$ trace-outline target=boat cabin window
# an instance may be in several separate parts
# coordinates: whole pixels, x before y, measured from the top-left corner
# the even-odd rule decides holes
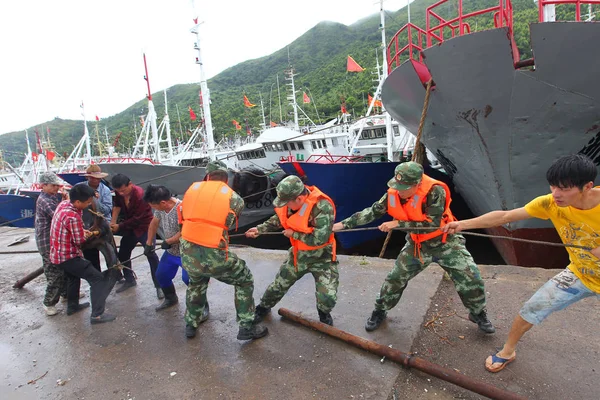
[[[315,150],[317,147],[315,141],[311,141],[311,145],[313,150]]]
[[[289,149],[287,143],[283,143],[282,146],[283,146],[283,150],[288,151]]]
[[[399,136],[400,135],[399,126],[396,125],[392,127],[393,129],[394,134],[395,136]]]
[[[378,128],[377,130],[376,128],[376,137],[378,138],[382,138],[386,136],[385,131],[386,130],[382,128]]]
[[[277,143],[279,144],[276,144],[276,147],[277,151],[283,151],[283,147],[282,147],[281,143]]]
[[[298,147],[298,150],[304,150],[304,146],[303,142],[299,142],[297,143]]]
[[[322,142],[323,148],[327,148],[326,140],[322,140]]]
[[[290,150],[296,150],[296,147],[294,143],[292,142],[290,143],[289,144]]]
[[[318,148],[322,148],[322,144],[320,140],[317,140],[317,144]]]
[[[338,142],[337,138],[333,138],[331,139],[332,145],[333,147],[337,147],[338,146]]]

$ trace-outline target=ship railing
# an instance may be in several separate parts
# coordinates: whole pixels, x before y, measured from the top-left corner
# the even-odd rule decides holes
[[[600,4],[600,0],[538,0],[539,18],[539,22],[545,22],[544,15],[544,7],[552,5],[575,5],[574,9],[575,17],[575,21],[580,22],[582,17],[581,6],[584,5],[588,5],[588,6]],[[589,13],[584,12],[583,17]],[[591,19],[592,15],[590,15],[587,17]]]
[[[513,36],[513,8],[511,0],[499,0],[498,5],[484,9],[467,12],[464,13],[463,0],[440,0],[426,9],[426,29],[424,30],[411,23],[404,25],[394,36],[388,45],[387,53],[389,71],[400,65],[404,60],[400,57],[423,64],[422,50],[436,44],[440,44],[448,39],[472,33],[468,20],[486,14],[492,14],[494,28],[508,27],[515,65],[516,67],[520,58],[517,46]],[[449,2],[456,5],[456,16],[448,19],[441,16],[440,7]],[[572,2],[600,2],[600,0],[541,0],[539,1]],[[400,40],[404,43],[405,34],[407,38],[407,44],[400,48]],[[422,43],[425,37],[425,45]]]
[[[513,18],[513,8],[510,0],[500,0],[497,6],[490,7],[485,9],[464,13],[463,0],[441,0],[426,8],[426,19],[427,47],[444,42],[447,32],[451,38],[471,33],[471,26],[466,20],[485,14],[493,13],[494,28],[508,27],[512,38]],[[439,11],[442,5],[451,1],[457,3],[457,16],[450,19],[446,19],[439,15]]]
[[[337,163],[356,162],[364,160],[364,156],[339,155],[334,155],[327,153],[329,154],[316,154],[312,155],[308,158],[306,162],[315,163]]]
[[[148,164],[159,164],[153,160],[149,158],[131,157],[109,157],[104,158],[100,158],[96,163],[129,163]]]
[[[416,58],[419,62],[423,62],[422,57],[423,43],[426,36],[426,31],[411,23],[408,23],[401,28],[392,38],[388,45],[387,50],[388,70],[390,71],[401,64],[404,60],[402,58],[413,60]],[[407,43],[401,48],[399,48],[400,43]],[[407,39],[405,42],[405,34]]]

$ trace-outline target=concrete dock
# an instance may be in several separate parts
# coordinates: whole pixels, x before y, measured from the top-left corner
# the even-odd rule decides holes
[[[270,332],[268,337],[252,342],[238,342],[232,287],[211,279],[208,292],[211,314],[209,320],[200,326],[197,337],[189,340],[184,337],[185,286],[177,275],[176,284],[180,305],[159,313],[154,310],[158,303],[144,256],[133,261],[139,285],[121,294],[110,293],[106,310],[119,316],[115,322],[90,326],[88,310],[68,317],[64,312],[49,318],[41,308],[46,279],[40,277],[18,290],[12,289],[12,283],[42,265],[40,255],[31,253],[0,256],[0,391],[2,399],[324,399],[480,398],[423,374],[402,370],[399,366],[311,330],[283,320],[276,313],[277,307],[285,307],[317,320],[313,277],[307,274],[294,286],[264,322]],[[335,327],[405,352],[418,351],[420,356],[532,398],[557,399],[568,398],[595,398],[600,348],[597,299],[588,299],[551,318],[529,336],[510,370],[494,375],[484,372],[482,365],[486,355],[503,342],[513,317],[522,303],[555,271],[529,270],[513,267],[482,267],[489,298],[490,317],[499,329],[496,335],[485,335],[464,319],[467,314],[438,266],[431,266],[410,283],[401,301],[378,331],[366,333],[363,323],[372,310],[375,297],[393,261],[366,257],[340,256],[340,283],[337,306],[332,313]],[[273,278],[286,255],[285,251],[240,248],[233,250],[246,260],[255,278],[254,296],[257,301]],[[442,319],[450,345],[424,325],[439,309],[443,301],[456,311],[456,316]],[[35,251],[33,234],[28,243],[5,247],[15,237],[28,231],[2,228],[0,232],[0,251]],[[82,291],[88,292],[88,284],[82,283]],[[142,254],[139,247],[133,255]]]

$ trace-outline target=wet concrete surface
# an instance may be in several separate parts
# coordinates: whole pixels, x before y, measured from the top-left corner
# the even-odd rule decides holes
[[[473,324],[465,319],[466,313],[451,282],[443,280],[424,321],[435,321],[423,328],[413,343],[412,351],[419,356],[477,379],[532,399],[556,400],[571,399],[595,400],[600,398],[600,391],[597,383],[600,378],[600,308],[597,298],[587,298],[559,312],[552,314],[543,322],[526,333],[517,348],[516,360],[497,373],[488,373],[483,366],[487,357],[504,344],[514,318],[524,303],[534,294],[536,290],[561,270],[553,270],[507,266],[480,266],[486,287],[489,317],[498,331],[492,335],[486,335],[475,329]],[[388,398],[392,400],[482,399],[483,397],[417,371],[400,370],[397,381]]]
[[[185,286],[178,275],[175,281],[181,304],[158,314],[154,309],[158,304],[144,257],[134,260],[134,267],[139,277],[138,286],[120,294],[111,293],[107,301],[107,311],[118,315],[116,322],[92,326],[89,322],[89,309],[68,317],[64,312],[52,317],[45,316],[41,305],[46,281],[41,276],[18,291],[10,288],[15,281],[42,264],[38,254],[0,255],[0,391],[2,399],[256,399],[356,398],[383,399],[388,397],[400,370],[398,366],[319,333],[283,320],[276,313],[277,307],[285,307],[317,320],[313,276],[306,275],[294,286],[264,322],[270,332],[269,336],[253,342],[238,342],[232,287],[213,280],[209,285],[208,296],[211,308],[210,319],[199,327],[197,338],[189,340],[184,337]],[[390,312],[388,319],[377,332],[367,333],[364,326],[382,282],[394,262],[372,258],[340,256],[340,283],[337,306],[332,313],[336,327],[404,351],[410,350],[442,277],[441,268],[430,268],[411,282],[399,306]],[[282,251],[242,248],[234,250],[247,261],[255,277],[254,298],[258,300],[275,275],[286,254]],[[0,249],[15,251],[35,249],[34,241],[11,248],[4,247],[10,235],[0,232]],[[48,370],[48,374],[31,385],[27,383],[43,375]],[[82,291],[88,291],[87,283],[82,283]],[[67,382],[62,386],[57,384],[58,379]],[[133,255],[142,254],[139,247]],[[58,303],[65,310],[66,303]]]

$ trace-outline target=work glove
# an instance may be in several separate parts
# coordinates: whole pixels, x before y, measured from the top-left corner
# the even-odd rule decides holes
[[[166,250],[171,248],[172,246],[173,245],[169,244],[165,241],[164,240],[161,244],[161,249]]]
[[[154,245],[146,245],[148,244],[144,245],[144,250],[143,254],[146,256],[148,256],[155,252]]]

